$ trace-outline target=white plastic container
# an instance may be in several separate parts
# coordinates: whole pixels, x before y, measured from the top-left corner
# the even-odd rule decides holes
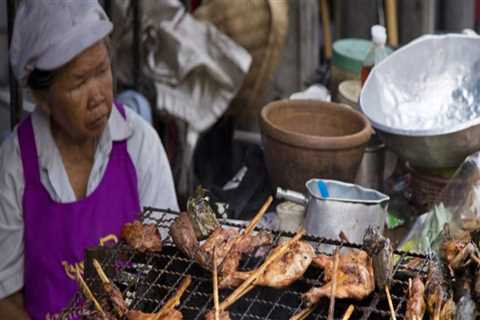
[[[303,224],[305,211],[305,207],[301,205],[289,201],[285,201],[278,205],[277,204],[276,210],[279,221],[279,228],[284,231],[290,232],[294,232]]]

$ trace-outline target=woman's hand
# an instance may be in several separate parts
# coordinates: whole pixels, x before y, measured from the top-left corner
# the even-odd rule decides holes
[[[7,320],[30,320],[30,318],[26,311],[24,307],[23,300],[23,295],[20,291],[10,296],[0,300],[0,319]]]

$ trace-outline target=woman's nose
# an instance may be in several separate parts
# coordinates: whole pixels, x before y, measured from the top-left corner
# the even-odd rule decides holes
[[[88,108],[89,110],[93,109],[103,102],[103,97],[101,87],[99,82],[94,79],[93,78],[90,82],[88,94]]]

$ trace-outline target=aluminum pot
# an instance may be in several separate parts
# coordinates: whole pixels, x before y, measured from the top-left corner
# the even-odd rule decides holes
[[[298,192],[277,188],[277,197],[301,204],[306,205],[306,210],[304,226],[309,234],[331,239],[338,239],[339,234],[343,231],[350,242],[361,243],[366,229],[371,225],[379,227],[380,231],[383,232],[388,207],[389,197],[375,190],[362,187],[354,184],[346,183],[340,181],[321,179],[312,179],[306,182],[307,196]]]

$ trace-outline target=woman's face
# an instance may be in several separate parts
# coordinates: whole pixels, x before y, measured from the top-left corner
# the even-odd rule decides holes
[[[111,111],[113,99],[112,76],[109,54],[105,43],[102,41],[87,49],[59,70],[50,88],[42,106],[45,111],[50,114],[55,129],[68,136],[68,138],[79,142],[98,138],[102,133],[107,123]]]

